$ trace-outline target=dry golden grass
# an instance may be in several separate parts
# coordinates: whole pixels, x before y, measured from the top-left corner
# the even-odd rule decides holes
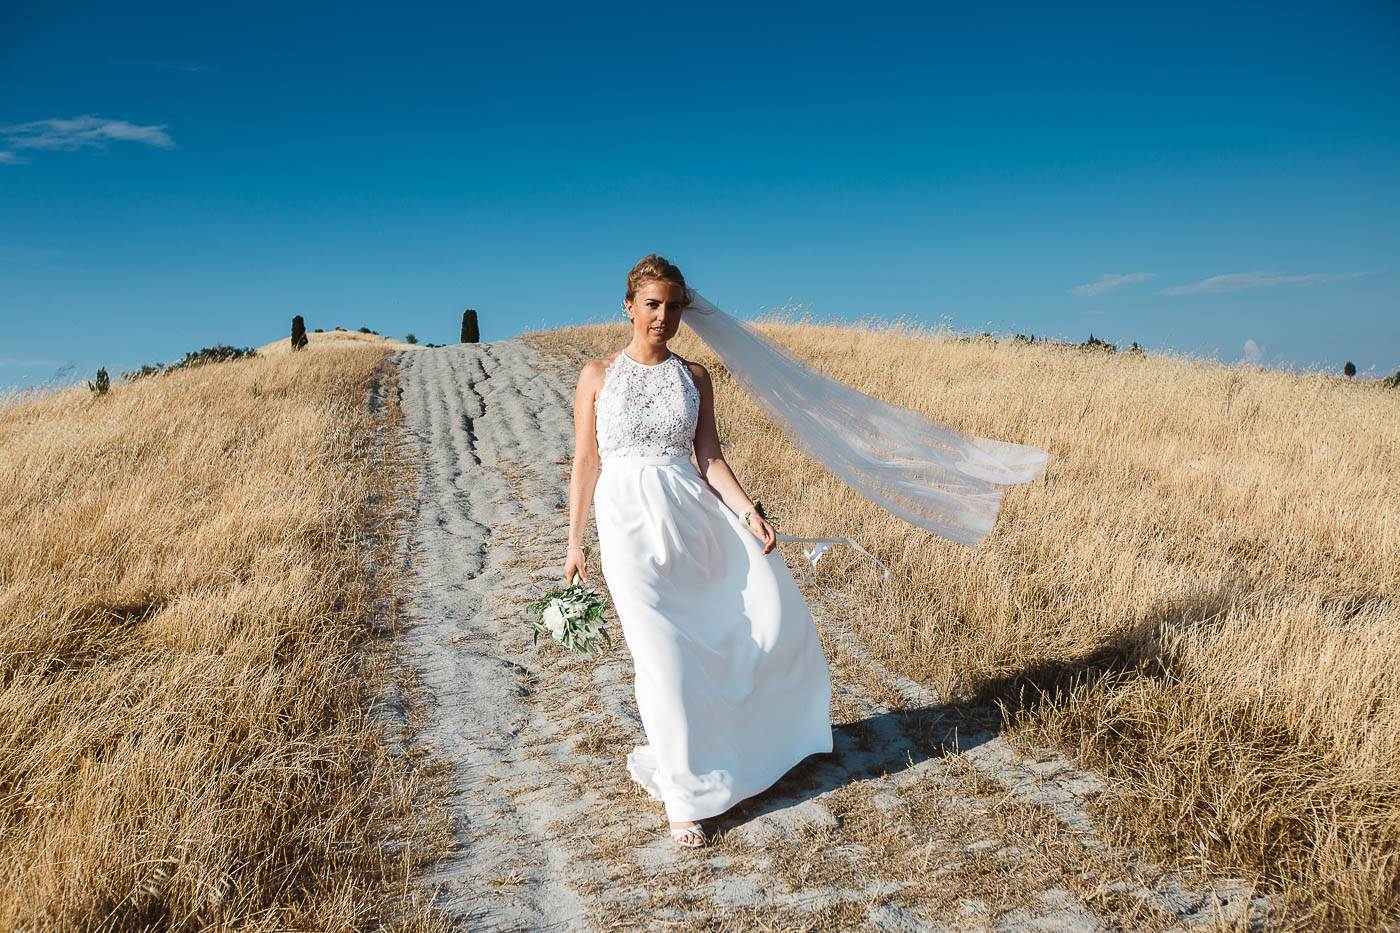
[[[979,435],[1040,446],[1053,454],[1045,480],[1008,490],[996,531],[975,551],[935,538],[856,496],[782,439],[688,328],[671,344],[678,353],[706,364],[715,376],[721,438],[737,445],[725,452],[749,494],[765,502],[781,530],[797,535],[850,534],[889,565],[897,577],[885,583],[860,555],[832,551],[817,574],[827,603],[886,664],[955,698],[1001,702],[1013,737],[1059,744],[1109,776],[1104,818],[1121,841],[1147,842],[1170,863],[1265,880],[1292,926],[1366,930],[1400,919],[1400,534],[1400,392],[1313,373],[1259,371],[1180,357],[1118,354],[978,339],[896,323],[840,328],[817,325],[788,316],[764,322],[760,329],[833,376],[857,388]],[[610,323],[530,335],[537,347],[581,360],[615,351],[631,338],[628,325]]]
[[[340,349],[346,348],[399,350],[424,349],[421,345],[413,344],[375,334],[367,334],[356,331],[333,331],[319,332],[307,332],[308,343],[305,350]],[[256,348],[258,355],[264,356],[291,353],[291,338],[289,336]]]
[[[396,408],[369,415],[363,398],[383,349],[328,348],[320,352],[219,363],[115,385],[105,398],[77,388],[12,398],[0,408],[0,809],[0,930],[358,929],[385,923],[404,929],[438,929],[433,912],[413,906],[409,879],[446,842],[433,772],[390,748],[395,737],[369,715],[375,696],[400,676],[381,646],[399,617],[393,570],[382,566],[401,518],[390,504],[408,494],[406,469],[394,447],[370,444],[373,430],[396,417]]]

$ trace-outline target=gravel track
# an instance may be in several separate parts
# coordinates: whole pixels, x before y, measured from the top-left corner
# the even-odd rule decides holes
[[[924,687],[885,670],[804,583],[832,670],[835,750],[806,759],[772,788],[707,822],[714,842],[703,850],[680,850],[666,834],[664,809],[629,780],[622,758],[644,737],[633,699],[631,665],[615,621],[616,649],[595,658],[571,656],[552,644],[533,645],[523,605],[560,581],[566,534],[575,365],[540,353],[520,339],[395,353],[404,429],[422,456],[415,526],[399,555],[417,579],[407,652],[430,696],[431,723],[418,740],[455,768],[454,824],[458,846],[427,881],[441,887],[440,906],[474,930],[710,929],[1091,931],[1096,930],[1241,929],[1261,926],[1267,904],[1242,882],[1189,880],[1154,868],[1137,853],[1115,852],[1100,839],[1089,805],[1102,783],[1049,749],[1018,750],[997,734],[997,717],[989,711],[952,710]],[[607,593],[595,559],[591,582]]]

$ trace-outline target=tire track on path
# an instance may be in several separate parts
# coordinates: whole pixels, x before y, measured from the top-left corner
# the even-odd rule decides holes
[[[520,440],[540,435],[538,411],[559,407],[554,384],[525,362],[522,346],[481,344],[396,353],[405,429],[420,451],[422,480],[416,504],[416,526],[401,555],[419,580],[408,641],[414,666],[435,701],[433,721],[419,739],[457,766],[456,852],[428,882],[444,884],[443,907],[467,920],[473,930],[585,930],[583,903],[568,885],[563,850],[548,844],[547,822],[556,816],[548,807],[524,808],[498,793],[536,777],[540,767],[525,755],[521,740],[548,725],[521,697],[527,689],[524,668],[501,649],[504,621],[491,618],[495,590],[514,576],[511,550],[497,546],[500,533],[512,523],[531,518],[514,499],[501,465],[521,457]]]

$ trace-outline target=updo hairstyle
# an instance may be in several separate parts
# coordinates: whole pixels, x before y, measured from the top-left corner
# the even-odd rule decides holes
[[[651,252],[638,262],[628,274],[625,302],[630,302],[634,299],[637,289],[647,282],[654,280],[679,285],[684,295],[687,288],[684,278],[679,268],[663,257]]]

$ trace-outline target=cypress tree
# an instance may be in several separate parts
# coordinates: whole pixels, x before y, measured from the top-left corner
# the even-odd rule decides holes
[[[291,346],[292,350],[299,350],[304,348],[308,345],[308,340],[302,316],[298,315],[292,319]]]
[[[477,316],[477,312],[472,309],[466,309],[463,314],[461,334],[461,343],[475,343],[479,342],[479,330]]]

